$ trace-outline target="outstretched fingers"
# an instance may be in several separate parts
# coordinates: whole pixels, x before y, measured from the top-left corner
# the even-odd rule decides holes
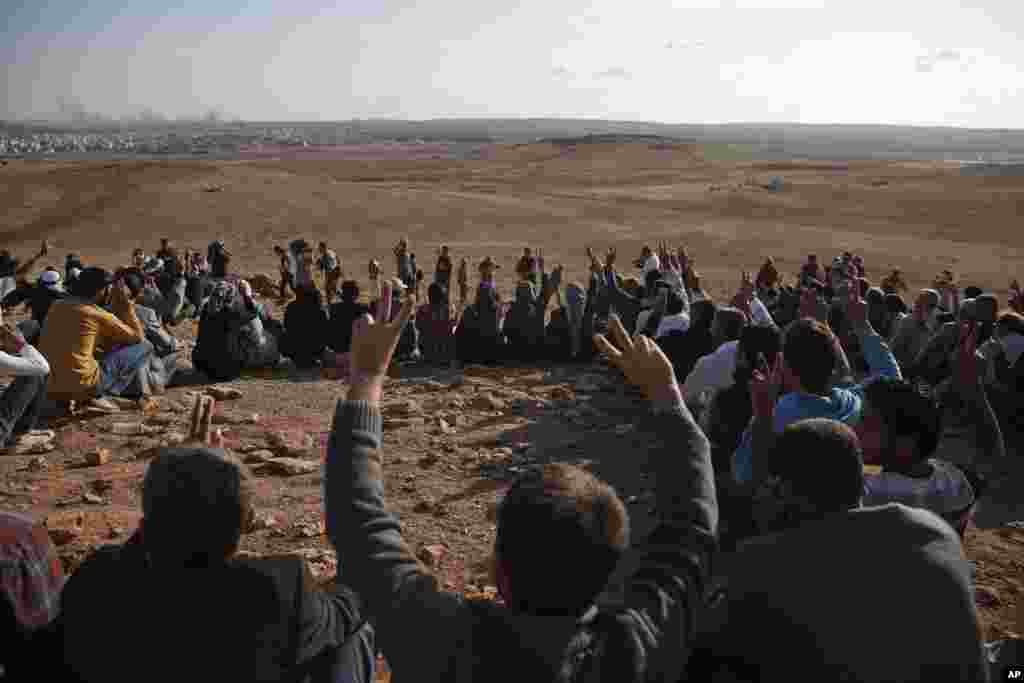
[[[632,351],[634,346],[632,341],[623,326],[618,316],[612,315],[609,320],[609,330],[616,345],[626,351]]]

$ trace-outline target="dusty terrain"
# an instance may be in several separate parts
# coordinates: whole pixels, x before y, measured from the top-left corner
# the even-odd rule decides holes
[[[498,284],[509,293],[515,260],[525,244],[543,248],[549,267],[564,262],[570,280],[585,275],[584,245],[617,246],[625,267],[644,243],[665,240],[690,248],[705,286],[716,298],[733,294],[743,268],[754,270],[769,253],[788,275],[810,251],[828,257],[848,248],[865,256],[869,278],[876,281],[893,267],[901,267],[912,287],[924,285],[943,267],[1005,298],[1010,279],[1024,275],[1019,221],[1024,212],[1024,178],[963,177],[955,166],[932,163],[745,163],[721,160],[685,145],[495,146],[478,160],[334,160],[206,162],[9,162],[0,168],[0,244],[24,258],[47,238],[53,250],[47,262],[62,267],[66,252],[111,268],[126,263],[135,245],[156,250],[160,236],[202,250],[211,239],[225,238],[243,275],[277,274],[271,247],[297,237],[328,241],[342,257],[347,275],[363,280],[370,257],[392,272],[391,245],[408,235],[421,268],[430,273],[437,244],[449,244],[456,258],[492,256],[502,264]],[[648,521],[643,438],[631,429],[640,402],[606,367],[468,369],[455,373],[403,366],[389,388],[385,441],[389,497],[415,550],[427,548],[443,582],[455,590],[477,591],[488,588],[487,561],[495,530],[487,514],[507,480],[528,463],[561,460],[586,464],[614,483],[634,512],[639,532]],[[148,417],[128,409],[118,416],[55,423],[61,448],[44,456],[10,456],[1,461],[0,505],[49,518],[69,570],[96,544],[126,539],[141,507],[138,490],[149,450],[187,427],[189,397],[179,388],[162,397],[160,412]],[[220,404],[231,447],[243,452],[271,448],[309,463],[286,475],[266,464],[267,452],[245,453],[259,474],[261,530],[244,540],[246,551],[303,553],[322,576],[334,574],[334,556],[320,526],[322,442],[343,383],[318,377],[295,377],[284,371],[277,376],[247,378],[235,383],[243,398]],[[967,539],[988,639],[1024,631],[1024,531],[1005,524],[1022,518],[1019,476],[994,492]],[[146,422],[156,433],[135,437],[113,434],[111,424]],[[84,457],[98,448],[110,448],[110,462],[90,467]],[[786,190],[772,193],[760,186],[776,175],[787,180]],[[1020,463],[1020,444],[1014,438],[1009,456]],[[193,329],[183,324],[175,333],[189,341]]]

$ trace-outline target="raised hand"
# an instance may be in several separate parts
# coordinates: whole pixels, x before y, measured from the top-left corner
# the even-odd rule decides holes
[[[610,270],[613,270],[617,255],[617,249],[614,247],[610,247],[607,251],[605,263],[605,267]]]
[[[781,391],[782,383],[782,354],[777,352],[770,366],[763,355],[759,354],[759,368],[755,370],[749,383],[752,409],[754,417],[771,418],[774,414],[775,406]]]
[[[392,288],[388,283],[383,288],[379,322],[369,318],[358,321],[354,327],[351,345],[350,380],[352,384],[364,381],[383,381],[404,328],[411,317],[413,309],[413,298],[409,293],[405,296],[400,314],[390,322],[392,303]]]
[[[195,398],[191,417],[189,433],[183,446],[194,447],[208,447],[224,449],[224,438],[221,429],[212,430],[212,420],[215,409],[215,399],[209,395],[198,394]]]
[[[648,398],[655,398],[667,387],[675,385],[676,381],[672,364],[655,342],[640,333],[631,339],[624,329],[618,316],[612,315],[609,321],[609,331],[615,342],[614,346],[604,335],[598,334],[593,337],[596,346],[624,373],[629,381],[640,388]]]

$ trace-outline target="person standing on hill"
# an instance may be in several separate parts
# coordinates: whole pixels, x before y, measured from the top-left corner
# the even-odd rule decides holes
[[[439,249],[437,263],[435,269],[434,282],[440,285],[444,288],[446,298],[449,298],[453,265],[449,252],[448,245],[442,245]]]
[[[326,242],[319,242],[319,257],[317,261],[317,266],[323,276],[325,284],[325,292],[326,302],[328,306],[333,303],[342,275],[341,263],[335,251],[328,248]]]

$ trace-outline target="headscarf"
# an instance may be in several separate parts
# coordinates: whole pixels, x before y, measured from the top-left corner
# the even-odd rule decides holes
[[[235,309],[239,294],[236,286],[233,282],[225,280],[220,280],[215,283],[212,291],[206,305],[205,312],[210,315],[216,315],[224,311]]]

